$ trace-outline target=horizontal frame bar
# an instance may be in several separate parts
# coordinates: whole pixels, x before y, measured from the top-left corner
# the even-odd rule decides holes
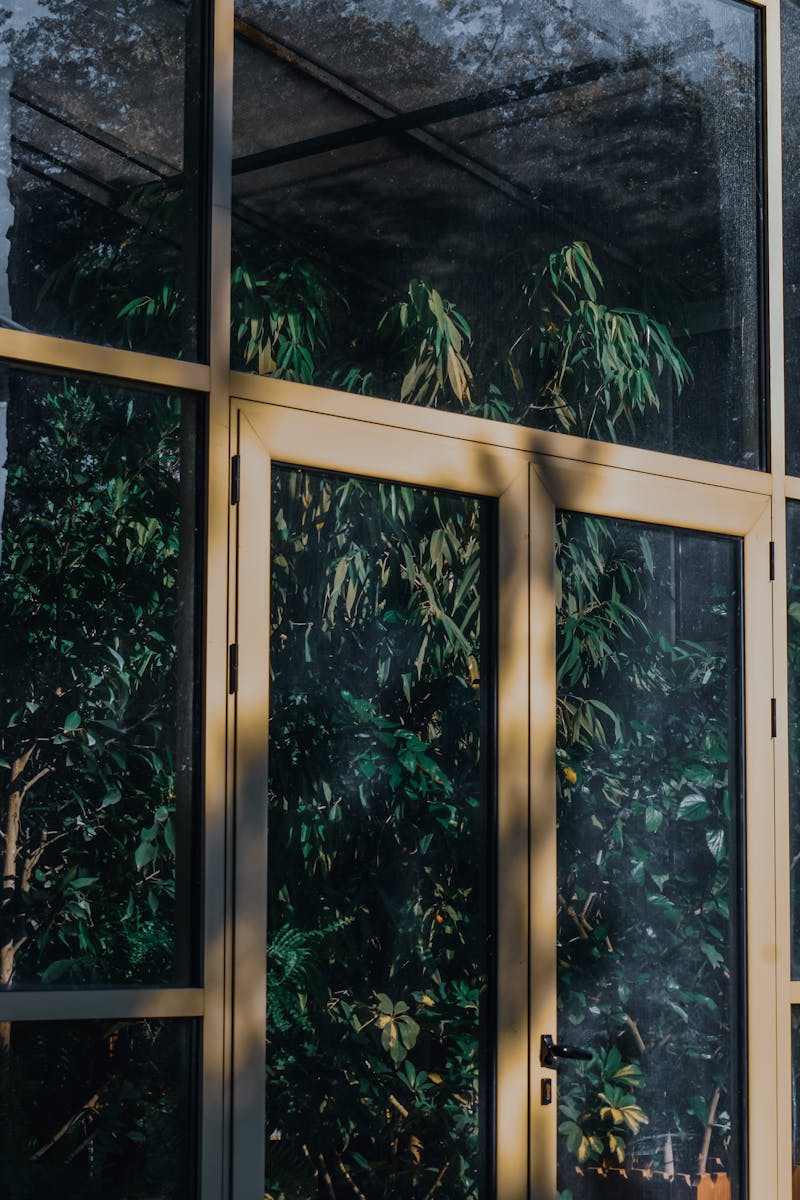
[[[210,371],[207,365],[152,355],[0,327],[0,357],[10,361],[9,365],[37,368],[46,373],[63,372],[114,378],[122,386],[134,388],[138,385],[153,386],[174,390],[208,392],[210,387]]]
[[[204,1012],[204,992],[202,988],[105,989],[81,990],[20,991],[0,993],[0,1021],[35,1021],[156,1018],[201,1017]]]
[[[701,483],[768,496],[772,489],[772,476],[768,473],[613,443],[583,439],[570,435],[503,423],[483,418],[347,393],[232,371],[231,390],[234,397],[290,410],[345,418],[374,426],[435,435],[442,439],[455,439],[477,445],[512,450],[639,472],[644,474]]]

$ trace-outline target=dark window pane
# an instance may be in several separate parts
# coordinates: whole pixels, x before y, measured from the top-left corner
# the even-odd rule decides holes
[[[0,985],[189,981],[197,899],[192,893],[192,807],[195,713],[196,410],[189,400],[19,372],[6,372],[0,417],[7,426],[7,479],[1,515],[0,604],[0,822],[4,863],[0,910]]]
[[[792,1105],[793,1127],[792,1164],[793,1171],[792,1182],[795,1192],[800,1186],[800,1012],[795,1005],[792,1009]]]
[[[272,668],[270,755],[266,1191],[269,1196],[325,1194],[325,1171],[336,1181],[336,1193],[413,1200],[439,1190],[456,1200],[492,1195],[481,1186],[490,1118],[486,1055],[489,1025],[486,861],[491,853],[481,745],[484,661],[479,642],[481,567],[486,552],[481,502],[460,496],[284,469],[276,471],[273,500]]]
[[[588,1050],[586,1062],[565,1062],[559,1073],[559,1167],[562,1187],[571,1189],[574,1200],[592,1200],[610,1194],[606,1172],[624,1195],[622,1170],[634,1181],[647,1171],[675,1177],[726,1176],[734,1199],[741,1200],[743,987],[742,928],[742,785],[739,761],[740,683],[740,547],[733,539],[566,513],[559,518],[557,552],[562,591],[558,611],[558,905],[559,1040]]]
[[[784,177],[784,254],[787,445],[787,472],[800,475],[800,3],[796,0],[782,0],[781,14],[782,30],[783,157]]]
[[[670,6],[597,0],[457,6],[372,0],[342,9],[317,0],[237,0],[235,97],[233,361],[247,370],[753,467],[762,466],[759,332],[760,209],[759,205],[760,17],[755,7],[726,0],[679,0]],[[264,120],[264,96],[276,98]]]
[[[38,331],[187,358],[202,356],[205,331],[199,328],[202,215],[201,0],[139,0],[133,5],[101,0],[90,5],[52,0],[12,0],[0,17],[0,129],[0,326],[9,320]]]
[[[787,502],[788,627],[789,749],[790,758],[791,860],[792,978],[800,978],[800,847],[800,503]]]
[[[0,1024],[0,1193],[9,1200],[37,1200],[51,1196],[89,1200],[189,1200],[193,1195],[193,1158],[196,1139],[193,1094],[196,1071],[195,1026],[192,1021],[103,1021]]]

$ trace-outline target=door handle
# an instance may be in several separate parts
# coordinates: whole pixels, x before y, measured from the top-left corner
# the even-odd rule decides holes
[[[541,1037],[540,1052],[540,1063],[543,1068],[558,1069],[558,1059],[589,1061],[592,1057],[592,1052],[578,1047],[554,1043],[552,1036],[548,1034]]]

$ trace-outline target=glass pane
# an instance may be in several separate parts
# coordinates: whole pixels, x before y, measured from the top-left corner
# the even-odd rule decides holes
[[[761,466],[762,390],[759,347],[760,196],[760,18],[757,8],[727,0],[677,0],[673,3],[587,0],[432,5],[425,0],[332,6],[313,0],[237,0],[235,94],[233,361],[240,369],[753,467]],[[265,122],[263,96],[275,97]]]
[[[788,630],[788,681],[791,833],[790,841],[792,948],[792,978],[800,978],[800,586],[800,503],[789,501],[787,506]]]
[[[0,1194],[12,1200],[37,1200],[52,1196],[90,1200],[189,1200],[193,1195],[193,1160],[196,1137],[192,1094],[196,1071],[195,1027],[193,1021],[135,1021],[20,1023],[0,1025]]]
[[[1,380],[7,402],[0,406],[0,442],[7,442],[5,493],[0,509],[0,760],[0,838],[4,860],[0,931],[0,985],[189,981],[198,899],[193,890],[191,819],[196,728],[195,589],[197,415],[193,404],[178,397],[129,391],[95,383],[4,371]]]
[[[787,460],[787,472],[800,475],[800,3],[796,0],[782,0],[781,15],[782,40],[783,148],[785,341],[786,361]]]
[[[202,0],[138,0],[133,6],[100,0],[89,5],[61,0],[10,0],[0,15],[0,323],[14,323],[32,330],[192,359],[204,353],[205,332],[198,329],[203,218],[201,54]]]
[[[270,750],[266,1185],[267,1196],[358,1195],[413,1200],[437,1192],[457,1200],[492,1194],[481,1185],[489,1126],[489,937],[487,864],[492,853],[481,746],[482,710],[486,703],[479,638],[481,576],[485,553],[483,505],[472,498],[281,468],[275,474],[273,502],[272,673]]]
[[[742,786],[740,759],[740,546],[734,539],[564,513],[557,523],[557,557],[562,588],[558,612],[558,906],[558,1041],[588,1051],[585,1061],[564,1062],[559,1073],[559,1184],[576,1200],[605,1196],[636,1197],[647,1172],[687,1182],[710,1174],[727,1181],[726,1195],[741,1200],[743,1015]]]
[[[792,1156],[793,1178],[793,1197],[800,1188],[800,1012],[796,1006],[792,1008],[792,1086],[793,1128],[793,1151]]]

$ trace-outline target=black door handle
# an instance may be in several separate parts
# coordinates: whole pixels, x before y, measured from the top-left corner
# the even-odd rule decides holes
[[[542,1067],[554,1069],[558,1068],[558,1059],[589,1061],[592,1057],[591,1051],[568,1045],[554,1043],[552,1035],[542,1035],[540,1049],[540,1063]]]

